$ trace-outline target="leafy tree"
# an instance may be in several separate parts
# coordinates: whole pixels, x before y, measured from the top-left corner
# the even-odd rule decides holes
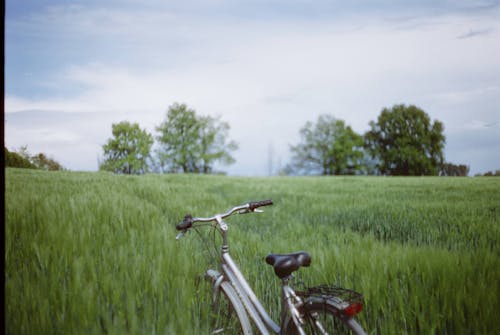
[[[159,162],[162,170],[170,172],[199,173],[211,173],[215,162],[219,161],[223,164],[230,164],[234,162],[234,158],[229,153],[237,149],[237,144],[233,141],[227,142],[227,136],[230,128],[227,123],[221,122],[219,118],[213,118],[209,116],[198,116],[194,110],[187,107],[187,105],[176,103],[169,107],[165,119],[156,129],[159,133],[157,139],[160,145],[158,152]]]
[[[444,127],[442,123],[438,121],[432,123],[428,115],[421,109],[413,105],[407,106],[401,104],[394,106],[390,109],[384,108],[378,118],[377,122],[370,121],[371,130],[365,134],[365,145],[372,157],[379,159],[379,169],[382,174],[387,175],[437,175],[443,163],[443,151],[445,140],[443,133]]]
[[[200,155],[199,138],[200,126],[195,111],[189,108],[184,104],[175,104],[169,107],[165,121],[160,124],[156,129],[160,134],[157,138],[161,147],[158,153],[158,157],[163,170],[170,172],[197,172],[197,159]]]
[[[6,148],[4,146],[5,167],[24,168],[32,169],[36,169],[36,167],[30,160],[30,159],[25,157],[19,153],[15,152],[11,152]]]
[[[116,173],[131,174],[143,174],[149,171],[149,167],[150,153],[153,142],[153,136],[146,131],[140,128],[138,123],[131,123],[127,121],[123,121],[112,125],[112,131],[113,137],[108,140],[107,144],[103,145],[104,155],[104,160],[100,165],[99,169]]]
[[[318,118],[316,125],[309,121],[300,129],[301,142],[295,146],[291,146],[292,156],[291,170],[296,172],[305,174],[318,173],[325,175],[356,174],[363,171],[363,167],[362,163],[364,155],[363,150],[363,138],[352,130],[351,126],[346,126],[344,121],[336,119],[329,115],[323,115]]]

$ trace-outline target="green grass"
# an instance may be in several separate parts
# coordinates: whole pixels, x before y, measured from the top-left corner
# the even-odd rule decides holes
[[[262,261],[268,252],[309,251],[313,259],[311,268],[298,270],[298,280],[313,284],[332,283],[362,291],[367,305],[358,318],[365,329],[372,334],[491,334],[500,332],[498,321],[500,277],[500,178],[403,178],[361,177],[247,178],[216,176],[178,175],[119,176],[103,173],[49,172],[15,169],[6,169],[5,278],[6,334],[206,334],[206,286],[196,278],[204,272],[208,262],[197,234],[188,234],[180,241],[176,241],[175,225],[187,212],[197,216],[208,216],[248,201],[272,198],[276,205],[265,209],[265,213],[236,216],[229,220],[231,252],[263,302],[276,310],[280,287],[271,268]]]

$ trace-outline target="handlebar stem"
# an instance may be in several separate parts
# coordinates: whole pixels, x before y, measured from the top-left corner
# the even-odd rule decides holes
[[[222,231],[225,232],[229,229],[228,228],[227,224],[223,221],[222,216],[218,215],[216,215],[215,218],[216,221]]]

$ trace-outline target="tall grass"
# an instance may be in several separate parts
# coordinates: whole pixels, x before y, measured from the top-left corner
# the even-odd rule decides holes
[[[373,177],[299,178],[249,178],[189,175],[118,176],[105,173],[48,172],[14,169],[6,169],[5,274],[6,328],[7,334],[116,334],[120,333],[173,334],[206,334],[206,315],[205,284],[197,280],[209,263],[196,234],[187,234],[182,241],[175,241],[175,225],[187,212],[197,216],[208,216],[250,200],[273,199],[276,205],[265,209],[265,213],[235,216],[229,220],[231,252],[261,299],[274,310],[278,306],[279,286],[271,268],[263,262],[264,255],[271,252],[309,251],[313,259],[311,268],[298,270],[298,281],[312,284],[332,283],[362,291],[365,297],[366,307],[359,317],[363,327],[373,334],[435,333],[442,334],[490,334],[499,332],[498,320],[500,277],[499,217],[500,211],[500,180],[493,178],[377,178]]]

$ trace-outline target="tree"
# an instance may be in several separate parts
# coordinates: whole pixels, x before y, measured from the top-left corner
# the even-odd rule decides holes
[[[64,167],[59,163],[53,159],[48,157],[45,153],[39,153],[35,155],[31,155],[28,150],[27,146],[23,146],[16,152],[9,152],[4,146],[5,162],[5,166],[8,167],[26,168],[33,169],[38,169],[51,171],[55,171],[64,170]]]
[[[352,130],[350,126],[346,126],[344,121],[336,119],[329,115],[323,115],[318,118],[316,125],[309,121],[300,129],[301,143],[295,146],[291,146],[292,157],[291,170],[300,173],[310,174],[318,173],[325,175],[356,174],[363,170],[362,162],[364,154],[363,151],[363,138]]]
[[[48,157],[44,154],[43,153],[39,153],[39,154],[32,156],[32,163],[39,169],[51,171],[57,171],[64,170],[64,169],[61,164],[60,164],[53,159],[52,159]]]
[[[234,162],[234,159],[229,152],[236,150],[238,146],[234,141],[227,142],[227,138],[230,127],[227,123],[221,122],[219,118],[215,118],[208,116],[198,116],[194,110],[187,107],[187,105],[176,103],[169,107],[165,119],[156,129],[159,133],[157,139],[160,145],[158,152],[159,162],[162,170],[167,172],[202,173],[210,173],[213,171],[214,163],[218,161],[224,164],[230,164]]]
[[[169,107],[165,121],[160,124],[156,129],[160,134],[157,139],[161,147],[158,153],[159,162],[164,171],[173,172],[197,172],[197,159],[200,155],[199,138],[200,125],[194,110],[190,109],[184,104],[176,104]]]
[[[465,165],[457,165],[450,163],[444,163],[441,168],[439,175],[442,176],[468,176],[469,172],[469,166]]]
[[[413,105],[407,106],[402,104],[394,106],[390,109],[384,108],[378,118],[377,122],[370,121],[371,130],[365,134],[365,146],[374,158],[379,159],[379,171],[385,175],[438,175],[443,162],[443,151],[445,140],[443,133],[444,127],[442,123],[438,121],[432,123],[428,115],[421,109]]]
[[[108,140],[107,144],[103,145],[104,155],[104,161],[100,164],[99,169],[106,171],[111,171],[115,173],[132,174],[143,174],[149,171],[149,167],[150,153],[153,142],[153,136],[144,129],[140,128],[138,123],[131,123],[127,121],[123,121],[112,125],[112,131],[113,137]]]
[[[30,159],[23,156],[19,153],[15,152],[11,152],[6,148],[4,146],[5,167],[24,168],[30,169],[34,169],[38,168],[30,161]]]

